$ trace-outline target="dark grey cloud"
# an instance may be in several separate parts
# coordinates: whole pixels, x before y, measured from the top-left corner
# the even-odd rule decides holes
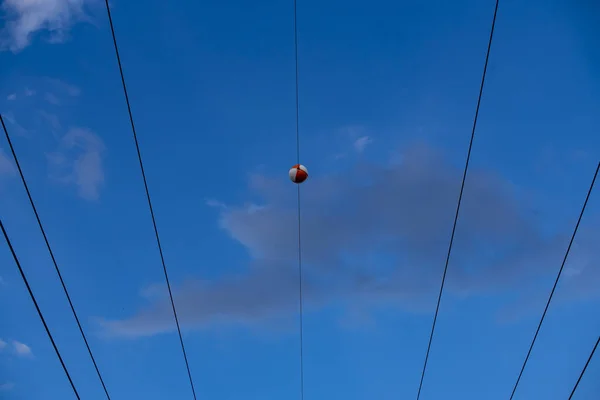
[[[341,175],[313,177],[302,188],[302,238],[304,273],[304,298],[307,311],[340,306],[360,313],[375,307],[394,307],[410,311],[430,310],[435,301],[445,260],[462,174],[460,167],[450,164],[440,153],[420,143],[404,150],[398,162],[391,164],[371,164],[363,162]],[[175,299],[183,326],[191,329],[226,323],[251,326],[293,314],[298,306],[296,190],[283,176],[275,179],[257,175],[252,177],[250,187],[252,195],[262,199],[260,205],[228,206],[219,203],[219,226],[248,251],[252,259],[244,273],[211,281],[187,282],[175,288]],[[556,274],[568,242],[571,227],[565,227],[564,233],[552,234],[541,230],[533,205],[527,203],[521,190],[493,172],[473,168],[469,173],[447,283],[447,295],[467,296],[481,294],[500,294],[508,291],[524,293],[533,284]],[[148,306],[129,319],[102,322],[109,333],[122,336],[152,335],[174,329],[172,310],[163,290],[155,290],[147,297]],[[572,261],[566,274],[567,292],[573,287],[588,287],[587,295],[599,293],[600,273],[597,262],[600,258],[591,234],[582,232]]]

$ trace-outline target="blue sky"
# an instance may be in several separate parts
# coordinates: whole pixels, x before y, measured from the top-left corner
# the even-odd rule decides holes
[[[494,1],[419,2],[298,1],[301,159],[312,175],[302,187],[305,309],[304,356],[306,399],[409,399],[416,395],[449,237],[483,66]],[[193,1],[113,1],[113,14],[145,165],[197,393],[201,399],[299,399],[299,370],[295,190],[286,173],[296,160],[292,2]],[[600,10],[589,1],[501,1],[480,117],[448,277],[421,399],[508,399],[556,274],[600,156],[600,54],[595,43]],[[3,0],[0,63],[0,105],[65,281],[113,399],[192,399],[165,287],[103,3],[97,0]],[[600,218],[600,193],[593,193],[558,289],[515,399],[566,399],[600,331],[600,253],[597,246]],[[104,397],[2,136],[0,140],[0,214],[81,396],[93,400]],[[0,246],[0,391],[2,399],[67,398],[74,397],[5,244]],[[600,388],[600,360],[593,360],[574,399],[596,399]]]

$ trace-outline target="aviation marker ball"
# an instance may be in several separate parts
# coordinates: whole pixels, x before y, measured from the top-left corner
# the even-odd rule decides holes
[[[292,182],[299,184],[305,181],[308,177],[308,173],[306,167],[302,165],[298,164],[292,167],[289,171],[289,176]]]

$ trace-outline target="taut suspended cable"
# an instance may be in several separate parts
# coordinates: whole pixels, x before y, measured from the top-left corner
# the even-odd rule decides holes
[[[526,366],[539,333],[557,286],[573,243],[592,191],[600,169],[600,162],[599,162],[594,174],[593,178],[580,213],[572,235],[555,281],[546,304],[542,315],[524,361],[521,368],[516,382],[509,399],[512,400],[515,394]]]
[[[163,252],[150,195],[138,140],[133,117],[122,65],[112,18],[109,1],[105,0],[105,4],[109,22],[117,61],[130,122],[136,149],[144,185],[147,200],[150,212],[155,235],[159,253],[168,290],[170,300],[179,338],[180,343],[193,396],[195,400],[197,399],[194,385],[191,373],[187,355],[183,340],[179,321],[173,297]]]
[[[38,314],[57,356],[66,375],[77,399],[80,400],[79,394],[64,362],[42,313],[22,268],[19,260],[17,256],[1,219],[0,220],[0,227],[15,262],[17,266],[23,281],[24,282]]]
[[[600,342],[600,336],[599,336],[593,348],[591,353],[586,362],[576,382],[568,399],[569,400],[571,400],[573,397],[583,376],[585,373],[589,364],[593,358],[595,352]]]
[[[12,142],[4,121],[1,114],[0,116],[0,122],[4,131],[5,135],[7,141],[24,187],[45,243],[49,253],[56,272],[79,330],[102,387],[108,400],[110,400],[110,396],[95,359],[71,299],[59,267],[40,218],[21,167]]]
[[[299,283],[299,319],[300,341],[300,394],[301,400],[304,400],[304,375],[303,352],[303,307],[302,284],[302,261],[301,238],[301,200],[300,185],[297,186],[297,204],[298,226],[298,261]],[[300,147],[299,124],[299,90],[298,45],[297,18],[297,0],[293,1],[294,8],[293,12],[294,16],[294,46],[295,68],[295,116],[297,164],[300,164]]]
[[[419,400],[422,388],[430,351],[435,330],[438,315],[446,277],[452,248],[462,199],[470,159],[477,123],[487,70],[492,43],[499,3],[499,0],[496,0],[492,23],[489,38],[484,67],[481,82],[470,139],[460,190],[450,240],[441,283],[433,321],[425,358],[416,399]]]
[[[295,69],[295,93],[296,131],[297,162],[300,165],[300,149],[299,126],[299,72],[298,49],[298,44],[297,21],[297,0],[294,0],[294,31]]]

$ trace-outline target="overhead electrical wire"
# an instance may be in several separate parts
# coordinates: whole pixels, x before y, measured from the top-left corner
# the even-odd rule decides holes
[[[577,389],[579,384],[583,377],[586,371],[588,366],[593,358],[594,355],[597,348],[600,343],[600,336],[599,336],[586,362],[574,386],[568,399],[568,400],[572,400],[573,397]]]
[[[105,0],[105,4],[112,36],[115,53],[125,99],[139,163],[148,204],[160,257],[174,317],[186,368],[194,400],[197,399],[195,388],[183,339],[170,283],[156,221],[143,163],[132,112],[119,51],[109,1]]]
[[[34,202],[19,161],[6,125],[1,114],[0,117],[0,123],[3,129],[16,166],[34,214],[50,256],[56,272],[79,330],[89,355],[101,384],[104,392],[108,400],[110,400],[110,396],[86,336],[73,304],[54,254],[42,223],[36,206]]]
[[[304,400],[304,381],[303,340],[303,293],[302,282],[303,278],[302,271],[301,220],[301,198],[300,185],[297,185],[297,209],[298,231],[298,264],[299,286],[299,326],[300,344],[299,348],[300,354],[300,399]],[[297,9],[297,0],[293,0],[294,31],[294,49],[295,71],[295,118],[296,140],[296,144],[297,164],[300,165],[300,146],[299,123],[299,72],[298,49]]]
[[[515,394],[537,338],[546,315],[563,270],[565,265],[573,243],[581,221],[583,216],[589,199],[594,187],[600,168],[600,161],[595,171],[595,172],[580,213],[572,235],[570,240],[555,281],[546,304],[532,341],[530,345],[526,356],[521,368],[516,382],[509,399],[512,400]]]
[[[482,97],[493,38],[497,15],[500,0],[496,0],[487,49],[483,71],[478,98],[475,112],[469,144],[458,200],[451,233],[450,240],[440,287],[434,316],[423,367],[416,399],[419,400],[422,388],[434,334],[442,296],[448,269],[449,262],[454,240],[456,228],[465,185],[471,153],[475,134]]]
[[[33,302],[37,312],[54,349],[54,350],[67,377],[71,387],[77,399],[80,400],[80,397],[69,372],[51,333],[35,297],[29,284],[28,280],[25,275],[19,260],[13,247],[10,239],[0,218],[0,228],[14,260],[24,283]]]

